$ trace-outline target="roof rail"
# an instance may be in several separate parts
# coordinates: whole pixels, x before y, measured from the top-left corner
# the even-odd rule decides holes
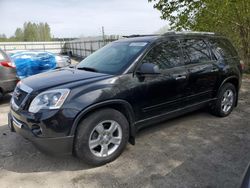
[[[157,36],[157,34],[150,34],[146,35],[132,34],[134,35],[123,36],[121,37],[127,38],[140,37],[153,36]]]
[[[197,34],[210,35],[214,35],[217,33],[211,32],[205,32],[191,31],[183,31],[181,32],[177,31],[179,32],[175,31],[170,31],[165,33],[164,32],[163,37],[164,35],[179,34]]]

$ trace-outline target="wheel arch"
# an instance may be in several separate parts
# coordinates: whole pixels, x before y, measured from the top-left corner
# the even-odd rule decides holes
[[[115,99],[117,100],[110,100],[94,104],[81,111],[78,115],[74,121],[73,125],[71,129],[70,135],[75,135],[78,125],[83,119],[91,113],[92,113],[103,108],[112,108],[119,111],[120,112],[126,117],[129,123],[129,141],[133,146],[135,143],[135,138],[136,130],[134,124],[134,112],[132,107],[127,101],[119,99]]]
[[[236,92],[236,99],[235,106],[239,105],[238,104],[238,98],[240,86],[239,78],[236,76],[231,76],[229,77],[224,80],[223,81],[220,86],[217,92],[217,97],[218,95],[220,90],[224,84],[229,83],[233,84],[235,86]]]

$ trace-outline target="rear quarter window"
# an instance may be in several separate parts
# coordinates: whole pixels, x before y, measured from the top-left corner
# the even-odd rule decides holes
[[[213,52],[217,59],[227,59],[231,58],[238,57],[238,55],[235,49],[231,43],[231,42],[226,39],[209,39],[210,44]]]

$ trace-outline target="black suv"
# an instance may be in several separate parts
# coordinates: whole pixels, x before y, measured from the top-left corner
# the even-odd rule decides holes
[[[9,115],[9,125],[12,131],[17,132],[33,142],[40,149],[51,153],[62,154],[73,154],[91,165],[102,165],[115,159],[122,153],[128,141],[133,145],[136,131],[142,127],[174,117],[204,107],[209,107],[212,113],[221,117],[227,116],[237,104],[242,75],[242,71],[239,58],[231,43],[224,37],[211,33],[184,32],[184,33],[171,32],[157,36],[135,36],[113,42],[107,45],[86,58],[75,67],[64,68],[30,77],[23,80],[16,87],[11,100],[11,111]]]

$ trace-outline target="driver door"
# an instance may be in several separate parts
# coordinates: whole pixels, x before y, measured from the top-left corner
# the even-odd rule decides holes
[[[182,59],[180,46],[179,41],[175,40],[169,40],[156,45],[152,48],[144,58],[141,66],[145,63],[155,64],[156,69],[160,70],[158,74],[137,74],[138,79],[141,83],[140,84],[140,91],[143,92],[143,100],[140,104],[141,116],[142,119],[148,118],[156,116],[173,111],[180,108],[184,107],[183,101],[186,94],[186,88],[188,81],[188,74],[183,63]]]

